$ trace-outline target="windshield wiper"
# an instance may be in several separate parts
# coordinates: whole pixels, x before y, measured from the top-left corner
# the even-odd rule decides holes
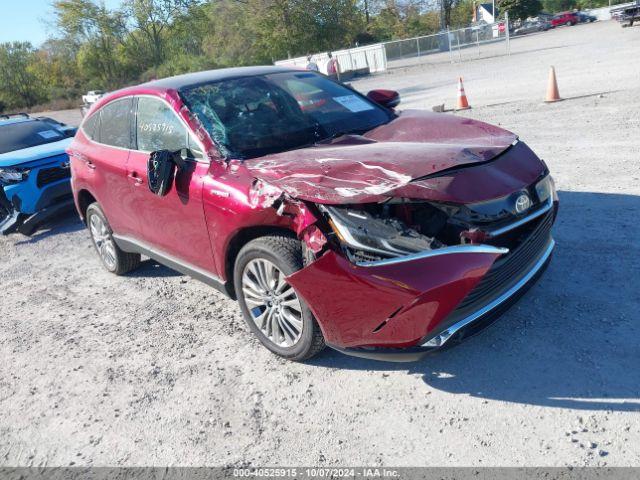
[[[316,144],[317,143],[338,138],[342,136],[349,135],[361,135],[367,131],[368,131],[368,129],[362,130],[364,129],[358,129],[356,130],[347,130],[334,132],[334,133],[328,136],[321,139],[317,140]]]

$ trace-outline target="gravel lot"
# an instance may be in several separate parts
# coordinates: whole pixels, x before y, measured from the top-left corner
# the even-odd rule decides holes
[[[73,216],[29,238],[18,235],[0,239],[0,463],[4,465],[308,465],[485,466],[640,465],[640,149],[640,61],[640,27],[623,29],[611,22],[565,28],[513,40],[511,57],[497,57],[453,65],[415,66],[353,83],[358,89],[395,88],[401,91],[405,107],[428,108],[444,101],[450,107],[455,100],[457,75],[463,75],[472,110],[463,114],[495,123],[517,132],[550,165],[560,191],[561,209],[555,233],[558,244],[554,259],[539,284],[494,327],[458,347],[413,364],[389,364],[347,357],[329,350],[307,364],[288,363],[268,353],[250,335],[235,304],[204,285],[151,262],[126,277],[114,277],[103,270],[82,225]],[[542,104],[550,64],[556,65],[563,103]],[[70,122],[78,112],[61,112]]]

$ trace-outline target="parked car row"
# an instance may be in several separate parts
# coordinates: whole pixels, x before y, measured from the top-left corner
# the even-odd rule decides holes
[[[546,31],[552,28],[563,26],[571,26],[576,25],[579,23],[590,23],[596,21],[596,17],[583,12],[574,11],[570,12],[562,12],[548,18],[539,18],[526,20],[512,30],[512,34],[517,35],[523,35],[538,32]]]

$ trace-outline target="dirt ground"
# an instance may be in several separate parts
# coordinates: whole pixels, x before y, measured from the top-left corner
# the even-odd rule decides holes
[[[251,337],[235,304],[204,285],[151,262],[126,277],[113,277],[102,268],[83,227],[73,216],[29,238],[15,235],[0,240],[0,465],[296,465],[495,466],[640,465],[640,136],[640,27],[624,29],[612,22],[564,28],[512,41],[512,57],[500,57],[449,65],[409,67],[353,83],[362,91],[375,87],[400,89],[404,107],[426,108],[455,101],[457,76],[463,75],[472,110],[463,113],[516,131],[549,165],[559,188],[561,208],[555,234],[558,246],[552,263],[538,284],[492,328],[460,346],[413,364],[390,364],[353,358],[328,350],[307,364],[288,363],[270,354]],[[542,104],[549,65],[556,65],[563,103]]]

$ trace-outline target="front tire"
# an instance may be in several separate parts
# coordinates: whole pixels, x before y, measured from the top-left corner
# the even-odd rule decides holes
[[[105,216],[97,202],[88,206],[86,213],[86,219],[92,241],[104,267],[109,271],[117,275],[122,275],[138,267],[141,260],[140,254],[125,252],[118,247],[113,238],[113,233]]]
[[[309,308],[286,281],[286,277],[303,268],[303,258],[301,244],[297,239],[283,235],[269,235],[251,241],[241,249],[236,260],[234,271],[234,284],[241,309],[248,326],[266,348],[284,358],[295,361],[302,361],[310,358],[325,348],[324,338],[318,324]]]

